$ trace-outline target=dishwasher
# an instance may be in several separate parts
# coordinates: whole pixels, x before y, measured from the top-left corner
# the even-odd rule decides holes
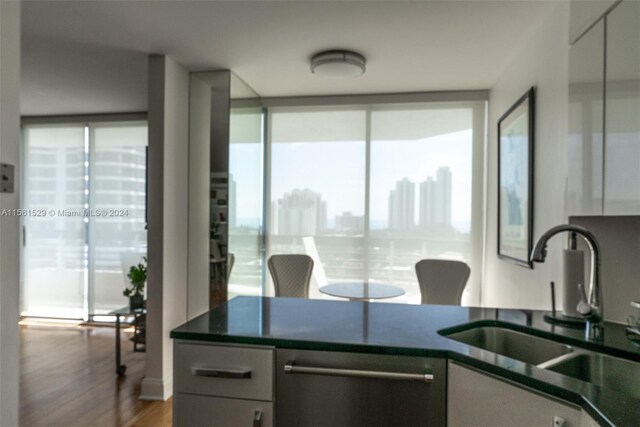
[[[344,427],[407,426],[446,426],[446,359],[322,351],[278,349],[276,353],[276,406],[275,417],[276,425],[282,427]]]

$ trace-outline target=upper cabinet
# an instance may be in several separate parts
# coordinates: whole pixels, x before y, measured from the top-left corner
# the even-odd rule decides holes
[[[604,215],[633,215],[640,214],[640,2],[627,0],[618,5],[607,17],[606,56],[606,96],[604,168]]]
[[[602,19],[571,47],[569,61],[569,101],[568,170],[567,203],[569,215],[602,215],[603,181],[603,170],[602,165],[604,141],[604,110],[605,48],[605,23]]]
[[[576,40],[570,50],[569,107],[567,210],[568,215],[640,215],[640,2],[625,0],[619,4]]]

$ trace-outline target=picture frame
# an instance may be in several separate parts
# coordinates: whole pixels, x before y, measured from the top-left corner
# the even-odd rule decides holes
[[[533,227],[533,186],[535,107],[535,87],[532,87],[511,106],[498,121],[498,238],[497,251],[499,259],[529,268],[534,268],[531,258]]]

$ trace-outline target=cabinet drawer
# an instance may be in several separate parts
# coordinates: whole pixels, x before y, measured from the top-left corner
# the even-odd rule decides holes
[[[175,346],[175,389],[177,393],[189,393],[205,395],[269,401],[273,400],[273,362],[274,354],[272,349],[259,349],[247,347],[233,347],[177,342]]]
[[[226,427],[273,427],[273,404],[269,402],[189,395],[179,393],[174,396],[174,420],[173,425],[177,427],[205,426]]]

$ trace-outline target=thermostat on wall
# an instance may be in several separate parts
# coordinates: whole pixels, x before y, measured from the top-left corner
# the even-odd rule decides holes
[[[0,193],[14,193],[14,165],[0,163]]]

